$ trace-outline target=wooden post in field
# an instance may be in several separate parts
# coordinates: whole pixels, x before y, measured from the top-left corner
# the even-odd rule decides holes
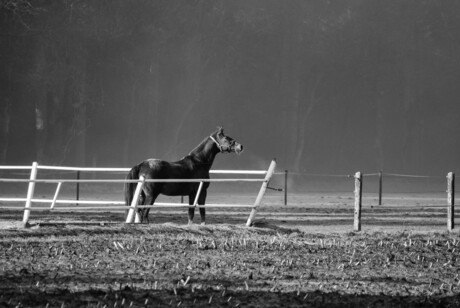
[[[284,205],[287,205],[287,200],[288,194],[287,196],[288,183],[287,185],[288,177],[288,170],[285,170],[285,177],[284,181],[285,179],[284,188]]]
[[[198,188],[195,198],[193,206],[189,206],[192,207],[196,207],[198,204],[198,202],[201,192],[203,186],[203,182],[201,181]]]
[[[448,231],[449,231],[453,230],[455,226],[454,217],[455,216],[454,212],[455,196],[455,175],[453,172],[449,172],[447,176],[447,201],[448,205],[447,212],[447,227]]]
[[[143,186],[145,182],[145,178],[141,175],[139,179],[140,180],[137,185],[136,188],[131,204],[129,211],[127,216],[126,223],[132,223],[134,218],[137,213],[137,206],[141,191]],[[137,214],[136,217],[138,218]]]
[[[378,205],[382,205],[382,193],[383,175],[383,171],[379,171],[379,198]]]
[[[52,201],[50,208],[50,209],[54,209],[54,207],[56,203],[57,199],[59,195],[60,190],[62,185],[62,182],[59,182],[56,189],[55,194]]]
[[[76,200],[79,201],[80,191],[80,182],[77,182],[76,185]],[[80,180],[80,171],[78,170],[76,175],[76,179],[79,180]],[[78,201],[76,204],[77,205],[79,205]]]
[[[275,170],[276,166],[276,161],[272,160],[263,182],[261,186],[260,190],[253,207],[246,224],[247,227],[250,227],[253,221],[257,211],[257,209],[261,202],[267,188],[269,182]]]
[[[362,178],[363,180],[362,173],[360,172],[356,172],[355,177],[355,187],[354,196],[355,204],[354,202],[355,207],[354,212],[354,225],[353,227],[354,231],[361,231],[361,218],[362,196],[362,187],[363,183]]]
[[[24,213],[23,220],[24,225],[26,225],[29,219],[30,213],[30,209],[32,201],[33,196],[34,194],[35,182],[29,182],[27,196]],[[31,171],[30,180],[36,180],[38,166],[38,162],[33,162]]]

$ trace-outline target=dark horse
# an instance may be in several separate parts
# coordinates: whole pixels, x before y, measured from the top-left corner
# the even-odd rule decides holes
[[[207,137],[195,148],[186,156],[180,160],[175,162],[169,162],[157,159],[148,159],[133,167],[127,176],[127,179],[138,179],[143,176],[147,179],[210,179],[209,172],[214,161],[215,157],[218,153],[230,153],[234,152],[238,154],[243,151],[243,146],[230,137],[225,136],[222,128],[218,128],[218,130]],[[189,196],[189,205],[193,205],[199,186],[199,182],[183,182],[179,183],[169,182],[165,183],[151,182],[145,182],[138,203],[140,205],[153,205],[159,194],[171,196]],[[131,204],[135,188],[138,183],[126,183],[125,190],[125,200],[127,205]],[[204,182],[198,200],[198,205],[204,205],[206,199],[209,182]],[[142,222],[147,221],[150,208],[140,208],[138,211]],[[191,224],[193,220],[195,211],[195,207],[190,207],[188,213],[188,223]],[[201,222],[205,225],[205,207],[200,207]]]

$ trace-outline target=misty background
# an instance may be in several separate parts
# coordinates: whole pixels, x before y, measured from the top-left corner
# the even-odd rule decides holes
[[[30,165],[33,160],[45,165],[130,167],[147,158],[179,160],[219,126],[224,126],[225,133],[244,145],[243,155],[217,156],[214,168],[249,169],[266,169],[272,158],[277,158],[278,169],[299,172],[343,174],[384,170],[389,172],[444,175],[449,171],[459,172],[460,148],[460,1],[408,0],[289,1],[261,0],[106,1],[72,0],[49,1],[1,0],[0,6],[0,164]]]

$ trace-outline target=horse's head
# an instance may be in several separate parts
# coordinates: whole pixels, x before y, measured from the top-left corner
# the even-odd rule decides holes
[[[240,154],[243,150],[243,146],[232,138],[228,136],[225,135],[222,127],[219,127],[217,131],[210,136],[210,137],[214,142],[222,153],[230,153],[235,152],[233,153]]]

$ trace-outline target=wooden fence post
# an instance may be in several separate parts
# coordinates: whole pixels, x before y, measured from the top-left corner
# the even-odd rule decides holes
[[[382,205],[382,194],[383,178],[383,171],[379,171],[379,196],[378,205]]]
[[[448,231],[454,230],[455,224],[454,220],[455,212],[454,206],[455,202],[455,175],[453,172],[449,172],[447,176],[447,201],[448,205],[447,212],[447,227]]]
[[[354,231],[361,231],[361,217],[362,195],[362,190],[363,180],[362,173],[360,172],[356,172],[355,177],[355,188],[354,193],[355,201],[354,206],[355,204],[354,215]]]
[[[79,201],[80,193],[80,182],[77,182],[76,185],[76,200]],[[76,179],[79,180],[80,180],[80,170],[78,170],[76,175]],[[79,205],[78,201],[76,204],[77,205]]]
[[[137,206],[141,191],[143,186],[145,182],[145,178],[141,175],[139,179],[140,180],[137,185],[136,188],[131,204],[129,211],[127,216],[126,223],[132,223],[134,218],[136,217],[136,222],[138,222],[139,218],[137,212]]]
[[[29,219],[30,213],[30,209],[32,202],[33,194],[34,196],[35,182],[33,181],[29,182],[27,196],[24,213],[23,220],[23,224],[26,225]],[[33,162],[30,176],[30,180],[36,180],[38,166],[38,162]]]
[[[56,189],[55,194],[52,201],[50,208],[50,209],[54,209],[54,207],[56,203],[57,199],[59,195],[62,184],[62,182],[59,182]]]
[[[257,197],[248,219],[246,225],[248,227],[250,227],[253,221],[257,211],[257,209],[261,202],[267,188],[269,182],[275,170],[276,166],[276,160],[272,160],[260,189]]]
[[[192,207],[196,207],[198,205],[198,201],[202,190],[203,184],[203,182],[201,181],[198,188],[195,198],[193,205],[194,206],[189,206]]]
[[[288,170],[285,170],[284,192],[284,205],[287,205],[287,201],[288,195],[287,191],[288,187],[287,180],[288,182]]]

